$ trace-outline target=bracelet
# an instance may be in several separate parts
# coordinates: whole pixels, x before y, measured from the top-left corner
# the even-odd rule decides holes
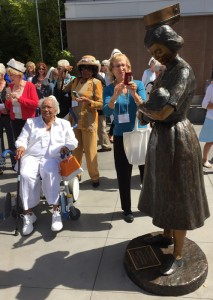
[[[109,102],[113,103],[115,105],[117,101],[114,101],[114,102],[110,100]]]

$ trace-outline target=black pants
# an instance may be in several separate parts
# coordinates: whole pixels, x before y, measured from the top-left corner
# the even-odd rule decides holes
[[[15,142],[13,133],[11,123],[10,116],[8,115],[3,115],[3,113],[0,117],[0,155],[5,149],[3,134],[3,130],[4,128],[6,133],[8,144],[8,146],[11,151],[15,152]],[[11,158],[11,163],[13,167],[15,163],[16,163],[16,161],[12,155]]]
[[[109,134],[111,136],[113,136],[113,134],[114,122],[113,120],[110,127]]]
[[[125,212],[131,212],[131,184],[132,166],[128,161],[124,150],[123,143],[123,137],[121,136],[114,136],[114,154],[115,166],[117,175],[119,191],[120,195],[121,203],[122,210]],[[140,167],[139,165],[141,184],[143,181],[144,169],[144,165],[141,165]]]
[[[12,120],[12,127],[15,140],[16,141],[21,132],[23,127],[24,127],[26,120],[19,119],[16,119]]]

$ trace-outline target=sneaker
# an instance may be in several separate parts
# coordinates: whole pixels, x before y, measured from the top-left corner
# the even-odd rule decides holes
[[[20,216],[23,220],[23,225],[22,234],[25,235],[29,235],[33,230],[33,224],[37,219],[37,218],[33,212],[31,213],[33,214],[21,214]]]
[[[52,217],[52,221],[51,230],[54,231],[60,231],[63,227],[62,221],[61,218],[60,212],[58,209],[54,211]]]

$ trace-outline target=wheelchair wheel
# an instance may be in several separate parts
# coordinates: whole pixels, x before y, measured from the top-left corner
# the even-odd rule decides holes
[[[77,200],[79,196],[79,182],[78,177],[75,177],[69,181],[68,185],[69,191],[73,196],[74,201],[78,201]]]
[[[70,208],[69,215],[70,219],[75,220],[76,220],[80,217],[81,213],[79,209],[78,209],[73,206]]]
[[[12,217],[16,219],[17,217],[17,210],[15,206],[14,209],[13,207],[11,213]],[[20,215],[23,214],[23,208],[19,206],[18,209],[18,216],[20,219]]]

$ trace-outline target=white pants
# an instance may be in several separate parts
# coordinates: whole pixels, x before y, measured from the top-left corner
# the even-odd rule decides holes
[[[41,183],[40,176],[42,179],[42,189],[47,201],[49,205],[57,205],[59,200],[60,187],[61,177],[59,173],[59,160],[54,158],[44,158],[38,157],[28,156],[21,159],[20,182],[20,195],[22,200],[24,211],[34,207],[39,204],[40,199]]]

